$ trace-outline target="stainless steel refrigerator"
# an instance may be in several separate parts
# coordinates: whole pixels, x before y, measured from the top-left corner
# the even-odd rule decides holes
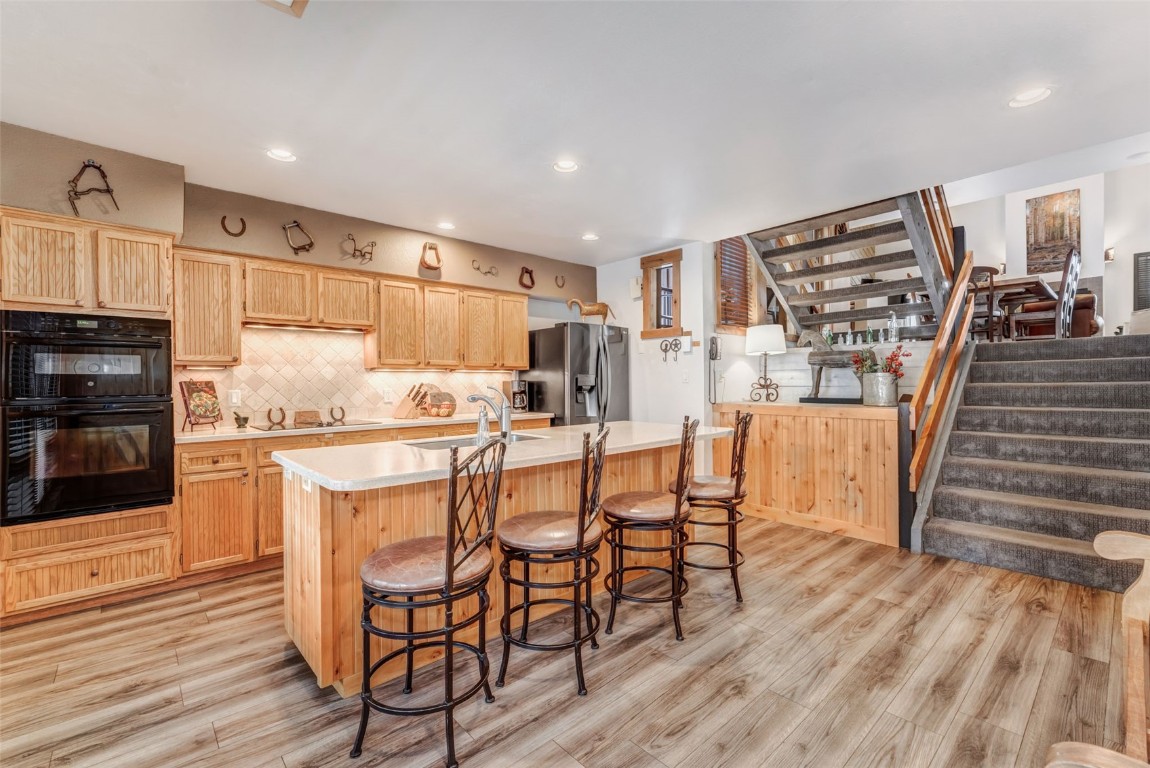
[[[553,424],[557,426],[626,420],[630,419],[629,386],[629,329],[614,326],[569,322],[530,332],[530,368],[519,377],[527,383],[529,409],[533,411],[554,413]]]

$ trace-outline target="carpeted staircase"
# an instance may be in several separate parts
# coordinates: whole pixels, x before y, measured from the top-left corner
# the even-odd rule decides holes
[[[922,531],[925,552],[1115,591],[1124,591],[1139,573],[1140,563],[1106,561],[1093,553],[1092,538],[1104,530],[1128,530],[1150,535],[1150,335],[1049,341],[979,344],[963,389],[927,520]]]

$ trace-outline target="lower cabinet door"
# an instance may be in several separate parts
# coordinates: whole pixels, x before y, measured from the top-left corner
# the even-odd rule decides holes
[[[258,468],[257,473],[257,556],[262,557],[282,552],[284,548],[283,503],[283,468],[278,465]]]
[[[248,470],[238,470],[187,475],[182,478],[181,503],[181,525],[182,535],[181,568],[184,573],[215,568],[250,561],[254,554],[254,522],[252,516],[252,489]]]
[[[172,540],[170,534],[147,539],[127,541],[81,549],[51,556],[12,560],[4,564],[3,605],[5,614],[51,606],[145,585],[172,580]]]

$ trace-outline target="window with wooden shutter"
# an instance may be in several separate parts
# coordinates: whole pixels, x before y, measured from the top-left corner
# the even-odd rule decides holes
[[[715,253],[717,265],[716,283],[717,289],[717,330],[742,331],[754,323],[754,287],[751,257],[742,237],[724,239],[716,244]]]
[[[1134,311],[1150,309],[1150,252],[1134,254]]]

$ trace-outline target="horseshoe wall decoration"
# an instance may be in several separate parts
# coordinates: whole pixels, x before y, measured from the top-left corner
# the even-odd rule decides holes
[[[439,253],[437,244],[433,242],[424,242],[420,260],[420,267],[432,271],[439,271],[442,267],[442,258]]]
[[[297,255],[301,252],[309,252],[314,246],[314,240],[310,235],[296,219],[290,223],[282,226],[289,246],[293,251],[293,255]],[[298,229],[301,234],[307,238],[307,242],[298,246],[292,241],[291,232],[292,229]]]
[[[555,283],[557,287],[561,289],[565,286],[566,280],[565,276],[561,275],[557,275],[555,278]]]
[[[80,216],[76,203],[80,197],[94,192],[106,194],[110,197],[117,210],[120,210],[112,189],[107,175],[99,164],[90,159],[84,162],[78,172],[68,183],[69,187],[68,198],[75,215]],[[103,181],[103,187],[92,187],[82,190],[77,189],[79,181],[88,169],[95,169]]]
[[[233,232],[227,227],[226,220],[226,215],[221,217],[221,226],[224,232],[230,236],[237,238],[243,236],[246,232],[246,222],[244,218],[240,217],[241,226],[238,232]]]
[[[535,279],[532,270],[526,267],[522,267],[518,282],[521,287],[528,290],[535,288]]]

